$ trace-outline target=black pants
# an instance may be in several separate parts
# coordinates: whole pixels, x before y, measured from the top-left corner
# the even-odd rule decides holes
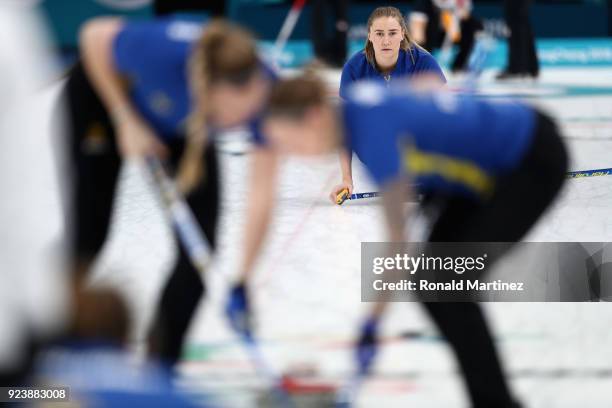
[[[66,87],[66,93],[69,112],[73,185],[70,205],[74,214],[71,221],[72,227],[72,246],[75,270],[85,270],[98,254],[107,237],[121,159],[118,153],[113,128],[106,112],[88,80],[81,65],[77,65],[70,73]],[[155,331],[161,338],[157,343],[160,356],[172,363],[179,359],[183,339],[194,311],[204,292],[204,285],[199,274],[191,265],[183,248],[180,244],[179,257],[171,275],[164,288],[158,313],[154,323]],[[215,236],[219,207],[219,191],[217,161],[214,146],[209,146],[205,153],[205,178],[186,199],[211,246],[215,246]],[[170,165],[176,166],[184,147],[184,137],[178,137],[168,146],[171,152]]]
[[[346,59],[347,47],[348,21],[348,14],[349,0],[312,0],[312,12],[311,27],[315,53],[316,56],[332,66],[342,67]],[[329,11],[333,12],[333,28],[330,36],[330,23],[328,19]]]
[[[539,74],[539,64],[536,51],[534,35],[529,18],[529,8],[532,0],[505,0],[504,9],[506,22],[510,30],[508,62],[508,66],[506,70],[511,73],[527,73],[536,76]]]
[[[153,8],[155,15],[164,15],[178,12],[201,11],[209,12],[211,15],[221,17],[225,15],[226,11],[226,0],[155,0],[153,4]]]
[[[467,70],[470,56],[474,48],[475,43],[476,33],[483,30],[483,25],[481,21],[473,16],[469,16],[468,18],[460,21],[461,37],[459,43],[459,50],[451,66],[452,71],[462,71]]]
[[[544,115],[538,113],[532,144],[518,167],[510,173],[498,179],[494,193],[487,201],[479,202],[458,197],[445,199],[441,213],[434,225],[429,238],[429,242],[516,242],[522,238],[556,197],[564,181],[568,160],[566,151],[554,123]],[[477,303],[469,302],[439,303],[425,302],[424,306],[452,347],[462,370],[471,399],[474,408],[517,406],[510,395],[488,326],[481,309]]]

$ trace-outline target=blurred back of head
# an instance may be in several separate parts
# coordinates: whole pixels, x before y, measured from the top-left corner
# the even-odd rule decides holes
[[[69,334],[73,338],[79,340],[98,340],[107,341],[119,344],[125,344],[127,340],[131,321],[127,306],[122,296],[115,290],[108,288],[86,288],[78,291],[75,297],[75,308]]]

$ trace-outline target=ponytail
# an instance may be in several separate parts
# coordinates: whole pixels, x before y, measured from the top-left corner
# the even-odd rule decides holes
[[[187,137],[185,149],[180,161],[177,178],[178,186],[183,193],[190,193],[204,178],[204,153],[208,143],[208,122],[207,97],[214,83],[224,81],[237,86],[244,84],[259,69],[259,62],[253,37],[245,30],[237,26],[222,20],[214,20],[206,26],[202,35],[196,44],[189,61],[188,72],[192,96],[192,109],[187,120]]]

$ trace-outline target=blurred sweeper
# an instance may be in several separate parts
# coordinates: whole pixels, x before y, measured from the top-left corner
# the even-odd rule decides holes
[[[95,19],[87,23],[81,33],[81,62],[70,72],[65,91],[70,115],[71,131],[69,135],[73,168],[73,188],[72,203],[75,212],[73,246],[73,268],[78,280],[86,274],[104,243],[107,236],[118,175],[123,160],[153,156],[163,159],[175,172],[178,184],[212,248],[216,245],[215,232],[219,210],[219,178],[214,134],[216,130],[243,124],[250,126],[255,139],[261,139],[258,116],[266,100],[274,74],[259,58],[254,40],[250,33],[235,25],[221,20],[204,21],[170,17],[151,21],[135,22],[112,18]],[[179,256],[164,288],[154,327],[160,341],[155,347],[158,353],[171,364],[179,358],[185,333],[205,288],[202,278],[190,261],[186,248],[179,244]]]
[[[527,106],[513,102],[486,102],[470,96],[453,94],[444,91],[424,92],[405,87],[388,89],[376,83],[362,83],[351,89],[344,104],[337,108],[328,101],[321,81],[311,75],[279,82],[272,91],[265,128],[269,146],[279,154],[309,155],[327,153],[341,146],[356,150],[381,191],[390,242],[408,241],[404,224],[408,218],[403,203],[410,194],[410,182],[416,182],[429,199],[420,205],[435,205],[439,213],[428,237],[429,242],[517,242],[529,230],[556,197],[564,181],[567,164],[566,151],[555,125],[549,117]],[[452,347],[462,371],[473,407],[517,407],[505,379],[486,321],[478,304],[473,302],[447,303],[423,302],[424,307]],[[374,357],[378,323],[384,307],[378,305],[363,325],[358,350],[360,365],[366,370]],[[248,317],[248,298],[244,297],[242,314]],[[249,274],[242,277],[244,286]]]

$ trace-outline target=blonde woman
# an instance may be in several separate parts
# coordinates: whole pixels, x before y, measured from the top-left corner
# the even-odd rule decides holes
[[[349,146],[362,154],[366,168],[381,192],[388,242],[401,243],[410,237],[405,227],[411,210],[404,206],[404,198],[411,196],[410,180],[418,181],[421,190],[437,198],[420,206],[433,206],[439,215],[435,218],[428,239],[430,243],[497,242],[513,243],[520,240],[555,200],[564,182],[568,160],[566,148],[554,123],[548,116],[520,103],[483,101],[466,95],[454,95],[440,91],[430,94],[410,89],[386,89],[378,84],[366,83],[354,86],[342,107],[333,106],[327,99],[323,81],[310,77],[298,77],[277,82],[271,94],[265,128],[270,148],[287,154],[308,155],[329,153],[341,146]],[[421,292],[424,308],[451,346],[462,371],[472,407],[519,408],[506,381],[485,317],[478,304],[461,292],[450,298],[439,292],[440,300]],[[362,326],[357,351],[360,367],[365,373],[375,357],[378,328],[384,305],[378,304]],[[500,251],[487,260],[488,266],[504,252]]]
[[[74,175],[73,198],[73,232],[74,267],[77,277],[84,275],[104,243],[108,231],[115,188],[122,159],[148,155],[160,156],[176,169],[178,181],[210,244],[214,247],[218,212],[219,188],[217,162],[211,130],[249,122],[256,140],[260,140],[257,117],[266,99],[274,75],[258,58],[253,37],[241,28],[223,21],[205,22],[173,18],[140,22],[130,22],[118,19],[103,18],[90,21],[81,32],[82,65],[78,65],[70,74],[66,88],[71,124],[71,138]],[[179,246],[179,256],[161,297],[161,303],[154,325],[162,344],[155,344],[157,354],[171,364],[179,358],[183,339],[194,311],[204,291],[204,285],[198,273],[191,265],[184,249]]]

